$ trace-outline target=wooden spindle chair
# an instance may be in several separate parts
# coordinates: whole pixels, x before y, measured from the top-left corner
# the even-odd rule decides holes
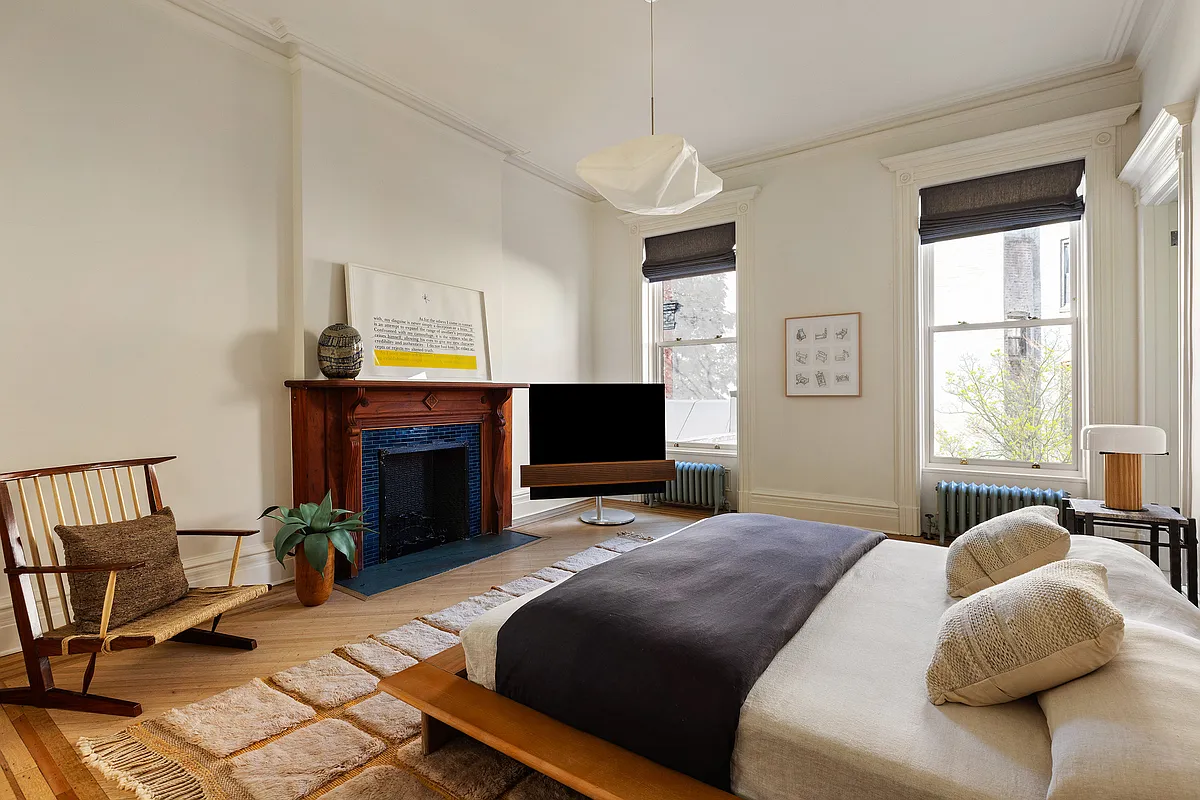
[[[192,588],[184,598],[110,631],[109,623],[118,573],[144,565],[138,562],[65,567],[60,560],[54,525],[85,525],[141,518],[144,514],[138,491],[138,471],[145,490],[148,514],[163,508],[155,466],[176,457],[165,456],[0,473],[0,541],[29,687],[0,689],[0,703],[130,716],[141,714],[140,703],[88,694],[99,653],[142,648],[169,641],[252,650],[257,640],[216,632],[222,614],[267,592],[269,585],[234,586],[242,538],[260,532],[256,530],[177,530],[179,536],[236,536],[228,583],[226,587]],[[63,575],[87,572],[109,572],[99,634],[78,634],[75,629]],[[80,693],[55,686],[50,664],[50,656],[90,653]],[[47,578],[52,578],[57,602],[53,602]],[[14,511],[14,495],[20,510],[20,520]],[[211,628],[194,627],[212,621]]]

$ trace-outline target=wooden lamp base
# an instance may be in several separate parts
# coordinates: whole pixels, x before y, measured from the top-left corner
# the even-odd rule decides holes
[[[1111,509],[1126,511],[1144,511],[1142,491],[1142,455],[1125,453],[1105,453],[1105,491],[1104,506]]]

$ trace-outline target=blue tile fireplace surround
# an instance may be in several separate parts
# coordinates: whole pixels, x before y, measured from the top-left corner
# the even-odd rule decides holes
[[[512,524],[512,444],[511,427],[513,390],[528,388],[524,383],[318,379],[285,381],[291,395],[292,485],[293,504],[318,501],[329,491],[335,507],[364,512],[365,523],[377,531],[381,514],[401,536],[356,535],[356,559],[336,559],[337,579],[355,578],[366,565],[378,565],[382,558],[413,553],[444,538],[459,537],[464,547],[480,535],[499,534]]]
[[[477,536],[481,533],[481,449],[480,426],[475,423],[366,430],[362,432],[362,505],[365,526],[376,533],[364,533],[362,549],[362,568],[368,568],[405,552],[412,552],[444,541]],[[390,518],[381,526],[381,513],[389,488],[393,496],[403,492],[408,503],[404,509],[414,516],[422,515],[445,536],[446,530],[440,523],[444,515],[433,509],[433,497],[446,492],[448,486],[450,495],[441,502],[450,506],[450,515],[454,516],[454,504],[466,500],[465,518],[457,525],[450,525],[449,537],[393,549],[381,548],[380,536],[398,536],[397,523]],[[398,455],[410,455],[415,457],[402,459],[403,466],[386,471],[382,469],[383,459]],[[465,467],[465,492],[456,493],[452,484],[461,477],[452,473]],[[456,461],[454,450],[466,456]]]

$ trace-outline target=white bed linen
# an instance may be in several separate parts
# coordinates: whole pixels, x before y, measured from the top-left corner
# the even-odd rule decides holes
[[[888,540],[876,547],[850,570],[818,606],[803,628],[779,653],[751,691],[742,710],[732,766],[734,793],[749,800],[785,800],[851,798],[890,800],[929,799],[1043,800],[1052,775],[1050,741],[1045,718],[1033,698],[979,709],[950,703],[936,708],[927,701],[924,673],[931,657],[942,612],[956,600],[946,595],[945,548]],[[1200,632],[1200,612],[1171,598],[1172,589],[1146,558],[1120,543],[1074,536],[1070,557],[1100,561],[1110,568],[1114,601],[1127,616]],[[556,584],[488,611],[462,633],[469,674],[472,680],[494,690],[496,640],[500,628],[516,609]]]

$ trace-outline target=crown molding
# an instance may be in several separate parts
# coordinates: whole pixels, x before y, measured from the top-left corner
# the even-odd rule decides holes
[[[505,157],[504,162],[519,168],[532,175],[550,183],[557,187],[583,199],[593,202],[603,201],[603,197],[595,191],[563,178],[557,174],[538,165],[529,160],[522,155],[510,155]]]
[[[506,162],[576,196],[594,202],[605,202],[596,192],[572,179],[534,163],[525,147],[494,134],[475,121],[403,85],[387,75],[317,43],[280,18],[266,22],[249,16],[220,0],[150,0],[155,3],[187,12],[211,25],[214,33],[225,42],[244,50],[258,50],[257,55],[286,69],[296,56],[302,56],[410,108],[500,153]],[[1083,93],[1140,81],[1140,71],[1129,61],[1091,65],[1039,80],[962,96],[901,114],[882,118],[816,138],[805,139],[705,162],[712,171],[724,174],[826,146],[923,123],[945,124],[1043,103]],[[1126,46],[1144,0],[1127,0],[1108,50]],[[1161,8],[1155,23],[1158,28],[1165,27],[1166,13]],[[1164,6],[1173,4],[1174,0],[1164,0]]]
[[[1119,179],[1137,190],[1139,205],[1157,205],[1168,201],[1177,194],[1179,185],[1179,162],[1181,154],[1181,136],[1184,126],[1191,124],[1195,106],[1193,100],[1163,108],[1158,114],[1119,175]]]
[[[1140,84],[1141,73],[1132,62],[1122,61],[1114,64],[1086,69],[998,91],[993,90],[899,115],[884,118],[820,137],[800,140],[784,145],[705,162],[715,173],[728,174],[778,159],[869,136],[884,134],[917,125],[939,125],[956,124],[1005,111],[1010,111],[1058,101],[1082,94],[1130,84]]]
[[[1118,60],[1124,55],[1144,4],[1144,0],[1126,0],[1120,13],[1106,52],[1106,61],[1113,62]]]
[[[232,34],[241,41],[232,40],[226,35],[219,35],[222,40],[244,49],[247,42],[261,49],[258,54],[281,68],[294,70],[299,55],[408,107],[500,153],[506,162],[567,192],[591,202],[602,200],[599,194],[589,188],[538,165],[527,158],[529,149],[492,133],[467,117],[426,97],[386,75],[329,48],[323,47],[290,26],[283,19],[274,19],[266,23],[244,14],[219,0],[158,0],[158,2],[190,13],[214,26],[219,33]]]
[[[392,78],[345,55],[316,43],[278,18],[265,23],[242,13],[219,0],[160,0],[166,3],[188,11],[205,20],[287,59],[303,56],[349,79],[362,84],[497,151],[506,157],[526,155],[529,151],[515,143],[493,134],[467,117],[399,83]]]
[[[1034,156],[1028,149],[1032,145],[1043,147],[1051,145],[1059,152],[1061,143],[1078,138],[1088,145],[1094,136],[1098,146],[1110,145],[1114,139],[1110,129],[1124,125],[1141,106],[1136,103],[1065,119],[882,159],[881,163],[891,171],[897,173],[899,182],[921,184],[925,178],[937,177],[945,164],[956,168],[982,157],[993,163],[1001,162],[1003,154]]]
[[[1151,23],[1147,34],[1136,59],[1136,66],[1140,69],[1144,69],[1151,59],[1172,17],[1176,7],[1176,0],[1162,0],[1154,19]]]

